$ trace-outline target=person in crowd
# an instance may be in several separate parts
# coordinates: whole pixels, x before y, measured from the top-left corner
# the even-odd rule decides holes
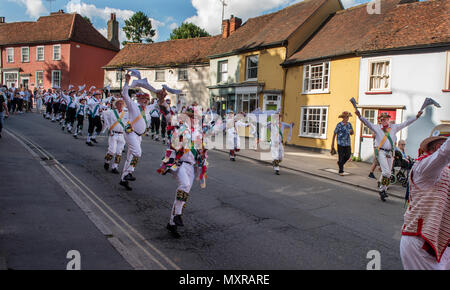
[[[338,157],[339,175],[344,176],[344,166],[351,156],[351,140],[350,136],[354,134],[353,128],[350,122],[348,122],[350,117],[352,116],[350,112],[345,111],[338,117],[344,119],[338,123],[334,131],[334,134],[332,140],[331,151],[336,152],[334,144],[337,136],[338,153]]]

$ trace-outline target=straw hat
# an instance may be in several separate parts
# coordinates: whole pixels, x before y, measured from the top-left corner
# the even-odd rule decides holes
[[[378,120],[380,120],[384,118],[390,119],[392,117],[386,112],[384,112],[379,115]]]
[[[341,118],[352,117],[352,114],[350,112],[346,111],[345,111],[341,113],[338,118]]]
[[[429,148],[428,149],[429,144],[437,140],[446,140],[450,135],[450,124],[442,124],[435,127],[430,137],[426,138],[421,142],[420,147],[420,151],[425,152],[427,152]]]
[[[125,103],[123,98],[116,98],[113,104],[115,105],[113,106],[117,106],[117,103],[121,103],[124,104]]]
[[[148,100],[150,100],[150,95],[146,93],[140,92],[138,92],[135,94],[136,98],[144,98]]]

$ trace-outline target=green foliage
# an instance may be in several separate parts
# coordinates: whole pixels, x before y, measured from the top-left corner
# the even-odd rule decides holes
[[[89,17],[85,16],[82,17],[88,22],[88,23],[92,25],[92,22]]]
[[[188,23],[184,22],[180,27],[174,29],[170,35],[170,40],[177,39],[185,39],[189,38],[206,37],[210,36],[210,35],[207,31],[192,23]]]
[[[145,42],[149,43],[153,42],[152,37],[156,36],[155,35],[155,29],[152,29],[151,21],[147,15],[141,11],[137,11],[130,19],[125,20],[125,26],[122,28],[125,33],[126,37],[128,41],[123,41],[123,45],[129,42],[137,43],[141,43]]]

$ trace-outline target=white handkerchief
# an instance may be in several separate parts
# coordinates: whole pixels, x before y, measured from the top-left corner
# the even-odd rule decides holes
[[[168,87],[168,86],[164,84],[164,85],[161,86],[168,92],[173,94],[177,94],[177,95],[182,93],[182,91],[180,90],[173,89]]]
[[[87,85],[82,85],[84,86],[79,86],[79,91],[83,90],[86,86]]]
[[[96,87],[95,86],[91,86],[89,90],[89,91],[93,91],[91,90],[96,89]]]
[[[141,79],[141,75],[139,71],[134,69],[130,69],[127,71],[131,74],[130,75],[135,77],[139,79]]]
[[[422,111],[428,106],[433,105],[439,108],[441,107],[439,103],[438,103],[434,100],[431,98],[426,98],[420,110],[421,111]]]
[[[144,88],[155,93],[159,92],[158,91],[148,83],[147,78],[143,79],[133,80],[133,81],[130,87],[137,87]]]
[[[73,85],[69,85],[68,88],[68,90],[72,89],[74,86]]]

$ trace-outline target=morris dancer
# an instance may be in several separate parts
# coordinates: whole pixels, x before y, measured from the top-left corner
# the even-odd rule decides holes
[[[76,113],[76,110],[77,98],[75,95],[75,91],[69,91],[69,96],[65,96],[67,104],[66,114],[65,123],[63,126],[63,130],[66,125],[69,133],[71,134],[74,125]]]
[[[114,161],[111,167],[112,169],[112,173],[119,174],[118,167],[120,163],[122,155],[123,150],[125,145],[124,133],[126,125],[128,121],[128,117],[126,113],[123,109],[125,104],[123,99],[117,99],[114,103],[115,109],[106,110],[102,114],[106,129],[108,127],[108,149],[107,153],[105,157],[104,169],[108,170],[111,162],[114,157]]]
[[[365,124],[375,135],[376,155],[382,171],[379,183],[379,194],[382,201],[386,201],[387,196],[387,190],[390,183],[390,178],[392,170],[394,146],[397,140],[396,133],[408,126],[418,119],[423,113],[422,111],[418,111],[417,115],[400,124],[392,124],[389,122],[390,116],[388,113],[382,113],[379,118],[381,124],[376,125],[371,123],[365,118],[361,116],[361,115],[358,109],[355,113],[364,125]]]
[[[423,153],[414,164],[410,174],[409,206],[404,216],[404,223],[402,229],[402,235],[400,243],[400,254],[404,270],[450,270],[450,154],[450,126],[446,125],[437,132],[433,132],[432,137],[425,138],[420,145],[420,149]]]
[[[170,149],[167,150],[163,161],[162,168],[158,169],[158,173],[164,174],[168,171],[161,169],[165,168],[168,162],[174,164],[172,172],[177,181],[178,185],[170,216],[169,222],[166,227],[171,234],[176,238],[181,238],[177,230],[177,226],[184,226],[182,216],[196,175],[198,175],[203,189],[206,185],[207,153],[204,147],[202,127],[194,125],[194,108],[188,108],[185,114],[190,118],[190,122],[185,123],[181,122],[179,128],[175,129]],[[160,103],[164,102],[160,99]]]
[[[77,139],[78,138],[77,136],[82,134],[83,125],[87,107],[86,104],[86,100],[85,95],[82,95],[78,100],[76,103],[76,112],[75,116],[77,123],[73,137]]]
[[[226,148],[230,150],[229,157],[231,161],[236,161],[236,152],[240,152],[240,138],[238,134],[239,127],[248,127],[249,124],[242,123],[240,119],[244,116],[240,114],[236,116],[232,110],[226,117],[226,121],[224,125],[226,128]]]
[[[271,131],[271,146],[272,164],[276,175],[280,175],[280,169],[279,165],[282,161],[284,156],[283,133],[285,129],[289,129],[290,131],[288,139],[290,142],[293,127],[295,123],[288,124],[281,121],[281,114],[278,114],[279,118],[278,122],[275,122],[276,127],[272,129],[272,122],[269,123],[269,128]]]
[[[64,91],[60,91],[60,95],[59,99],[60,101],[59,112],[60,112],[58,117],[59,119],[60,125],[63,125],[62,128],[63,131],[65,127],[65,120],[67,108],[68,100],[69,99],[68,95],[66,95]]]
[[[101,92],[95,91],[92,98],[89,99],[87,103],[88,111],[88,122],[89,120],[88,134],[86,144],[89,146],[93,146],[92,142],[97,143],[96,136],[101,133],[102,129],[102,124],[100,115],[103,108],[101,98]],[[95,128],[95,133],[94,131]]]
[[[138,103],[135,103],[130,97],[128,93],[129,88],[130,74],[125,74],[125,84],[122,93],[125,103],[128,109],[128,119],[129,121],[126,127],[125,134],[125,139],[128,149],[126,162],[123,169],[121,180],[119,184],[123,186],[128,190],[133,190],[129,185],[129,181],[135,181],[136,179],[132,174],[134,171],[139,159],[142,154],[141,145],[142,135],[145,134],[150,119],[148,107],[150,96],[145,93],[137,93],[136,95]]]
[[[52,97],[53,95],[53,100],[52,107],[53,113],[51,121],[54,122],[58,121],[59,111],[60,102],[60,98],[59,94],[55,88],[53,91]]]
[[[46,107],[46,112],[45,117],[46,119],[50,119],[53,111],[53,96],[51,88],[50,90],[49,88],[48,92],[44,93],[44,103]]]

